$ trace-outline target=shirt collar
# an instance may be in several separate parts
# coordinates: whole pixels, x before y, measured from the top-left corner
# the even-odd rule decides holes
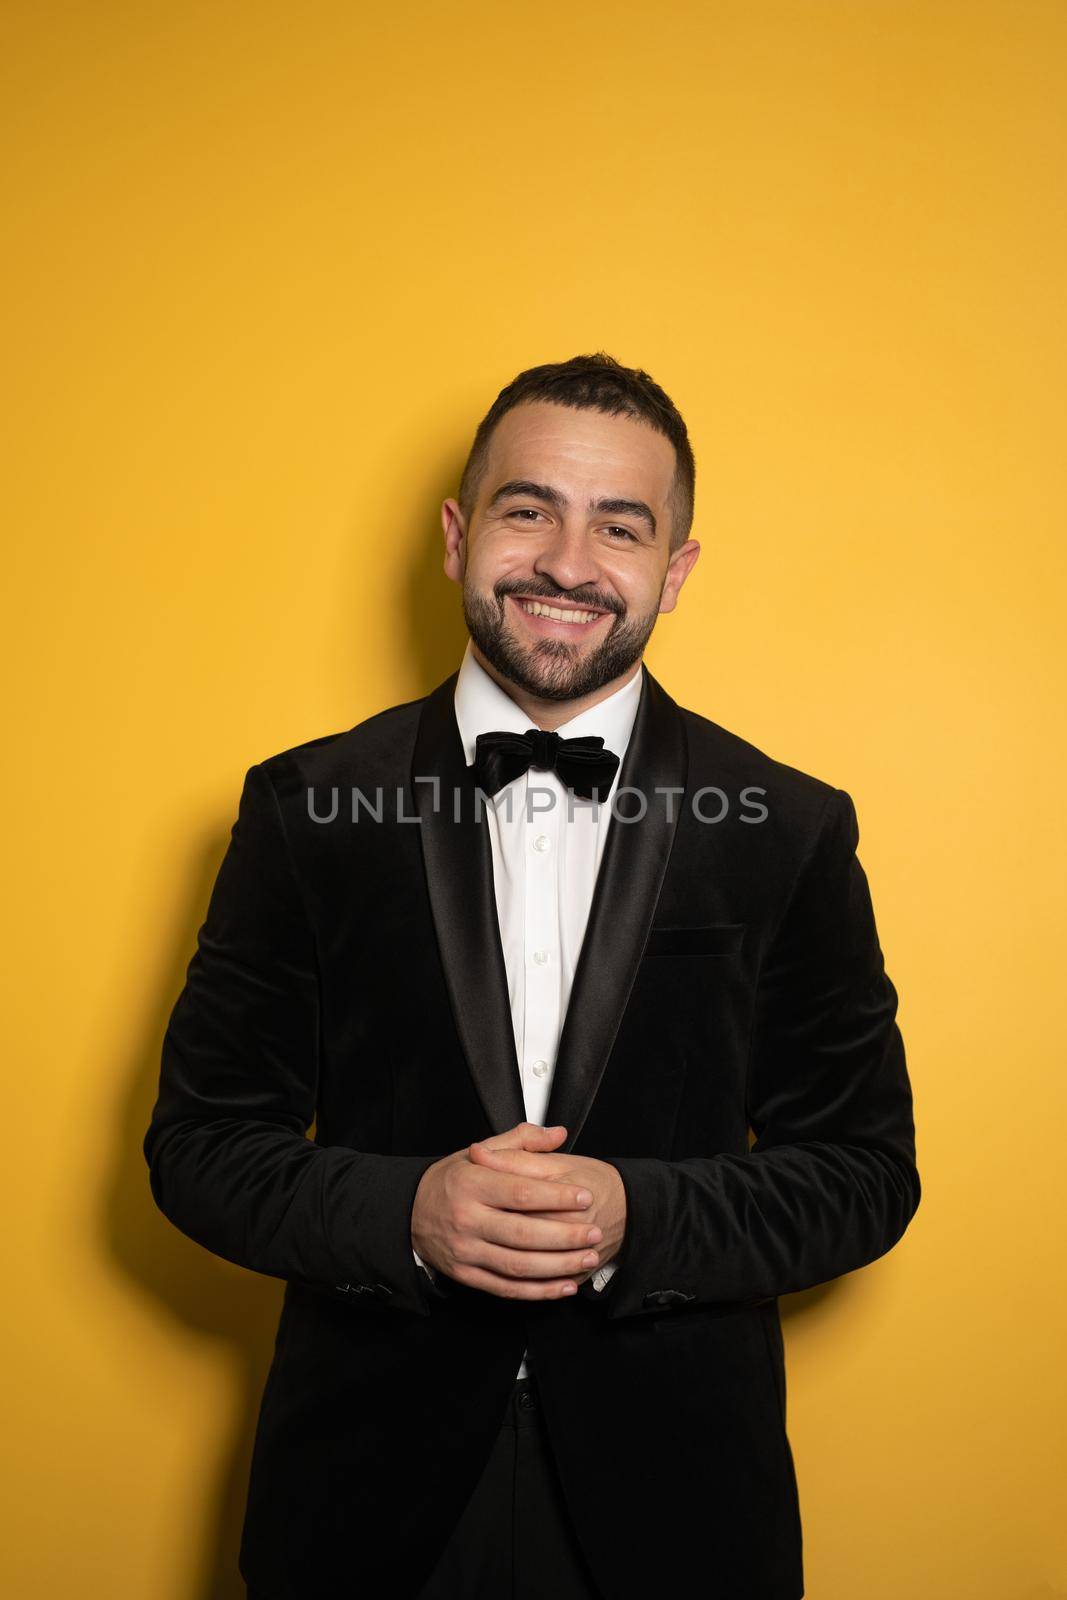
[[[458,673],[454,694],[455,713],[467,765],[474,764],[477,734],[495,730],[522,733],[535,724],[476,659],[469,638]],[[643,673],[640,664],[627,682],[605,699],[561,725],[555,731],[567,738],[590,735],[603,737],[605,748],[613,751],[622,759],[631,735],[640,697]]]

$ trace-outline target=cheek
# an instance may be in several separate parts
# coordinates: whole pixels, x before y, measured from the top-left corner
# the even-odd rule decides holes
[[[660,595],[660,580],[657,573],[634,562],[628,563],[617,562],[604,564],[603,578],[624,603],[628,616],[643,616],[657,608]]]
[[[532,540],[524,540],[511,529],[502,529],[498,531],[486,530],[473,550],[468,553],[467,572],[481,589],[490,590],[495,583],[506,578],[529,578],[533,559]]]

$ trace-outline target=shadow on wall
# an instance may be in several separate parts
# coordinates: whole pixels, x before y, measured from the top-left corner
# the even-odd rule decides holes
[[[425,531],[413,545],[413,559],[405,580],[403,610],[408,632],[408,658],[414,663],[417,694],[427,693],[459,667],[468,637],[463,615],[461,586],[448,578],[443,570],[445,548],[439,508],[443,499],[456,493],[465,458],[461,457],[440,468],[433,481],[457,486],[434,493],[429,486],[419,502],[427,507],[418,524]]]
[[[217,871],[229,841],[230,821],[201,843],[185,876],[188,888],[185,910],[176,926],[157,995],[146,998],[140,1037],[133,1046],[127,1072],[128,1092],[117,1137],[114,1169],[103,1212],[107,1245],[129,1278],[158,1304],[181,1331],[225,1347],[234,1374],[227,1422],[233,1430],[218,1459],[204,1462],[200,1487],[203,1518],[198,1575],[189,1592],[190,1600],[244,1600],[245,1586],[238,1573],[237,1556],[259,1399],[269,1366],[284,1287],[282,1281],[246,1271],[212,1254],[178,1231],[157,1209],[151,1193],[142,1145],[157,1094],[162,1041],[173,1005],[182,988]]]

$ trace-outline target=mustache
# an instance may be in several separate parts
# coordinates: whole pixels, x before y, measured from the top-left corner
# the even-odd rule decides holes
[[[530,585],[511,585],[507,587],[496,587],[494,592],[500,602],[509,595],[537,599],[549,604],[576,609],[585,608],[619,614],[620,609],[618,605],[598,596],[573,592],[562,595]]]

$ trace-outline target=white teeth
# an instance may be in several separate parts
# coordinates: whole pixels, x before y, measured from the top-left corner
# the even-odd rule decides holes
[[[524,610],[530,615],[542,615],[558,621],[570,623],[583,623],[594,620],[601,613],[575,610],[564,610],[548,606],[540,602],[520,602]]]

